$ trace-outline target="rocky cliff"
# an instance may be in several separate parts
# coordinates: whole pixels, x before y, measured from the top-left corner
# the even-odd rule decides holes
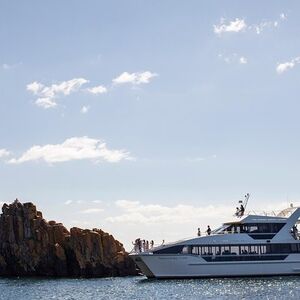
[[[2,208],[2,213],[0,216],[0,275],[35,276],[78,276],[93,277],[116,276],[136,275],[136,270],[134,264],[128,256],[124,249],[122,244],[113,238],[113,236],[98,229],[91,230],[76,228],[71,228],[69,232],[62,224],[51,221],[47,222],[43,217],[41,212],[37,210],[35,205],[31,203],[26,203],[22,204],[16,200],[10,205],[4,204]]]

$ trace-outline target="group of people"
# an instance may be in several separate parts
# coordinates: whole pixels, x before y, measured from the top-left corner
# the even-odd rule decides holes
[[[207,230],[205,231],[207,235],[211,235],[212,230],[211,229],[209,225],[207,226]],[[198,230],[197,235],[200,236],[201,236],[201,231],[199,227]]]
[[[239,207],[236,207],[236,211],[235,215],[238,217],[242,217],[243,216],[245,212],[245,209],[242,203],[239,209]]]
[[[151,239],[150,244],[148,240],[142,240],[139,238],[138,238],[132,243],[134,246],[134,251],[137,252],[144,252],[154,248],[154,241],[152,240]]]

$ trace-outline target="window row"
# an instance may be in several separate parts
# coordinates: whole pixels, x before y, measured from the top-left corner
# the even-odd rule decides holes
[[[205,256],[206,255],[210,255],[214,256],[221,255],[263,255],[265,254],[300,253],[300,243],[298,244],[276,244],[254,245],[235,245],[205,246],[187,246],[183,247],[182,252],[184,254],[192,254]]]
[[[276,233],[286,224],[282,223],[261,223],[259,224],[234,224],[230,225],[224,229],[224,233],[257,233],[261,234],[264,233]]]

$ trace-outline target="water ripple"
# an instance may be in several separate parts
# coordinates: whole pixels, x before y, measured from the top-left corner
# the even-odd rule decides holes
[[[85,279],[61,279],[21,278],[0,278],[0,299],[6,300],[25,299],[52,299],[77,300],[82,299],[86,300],[93,299],[141,299],[145,300],[164,299],[249,299],[300,299],[300,277],[279,277],[257,278],[238,278],[174,280],[149,280],[143,277],[127,277],[125,278]]]

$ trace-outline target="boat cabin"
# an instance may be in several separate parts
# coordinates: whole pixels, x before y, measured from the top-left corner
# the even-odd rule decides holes
[[[286,218],[277,217],[261,216],[253,216],[249,215],[242,220],[224,223],[221,227],[213,231],[213,234],[229,234],[242,233],[246,233],[254,239],[272,239],[283,227],[286,223]]]

